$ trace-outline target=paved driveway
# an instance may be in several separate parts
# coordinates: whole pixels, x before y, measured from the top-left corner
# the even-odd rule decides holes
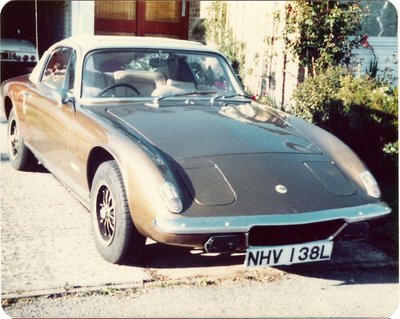
[[[217,256],[195,252],[185,248],[171,247],[151,242],[147,242],[146,257],[141,267],[112,265],[104,261],[97,252],[91,235],[89,213],[79,203],[53,176],[43,169],[36,172],[17,172],[11,168],[4,143],[5,139],[6,125],[0,123],[1,175],[0,181],[1,191],[1,281],[2,297],[30,296],[63,291],[73,289],[91,289],[110,285],[126,287],[139,286],[151,281],[180,279],[184,280],[188,278],[210,276],[221,278],[243,271],[244,256],[240,254],[233,256]],[[367,243],[358,242],[336,245],[332,261],[324,264],[325,266],[344,267],[354,264],[382,265],[394,262],[387,255]]]

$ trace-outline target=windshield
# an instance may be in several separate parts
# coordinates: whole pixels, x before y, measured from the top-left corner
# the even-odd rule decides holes
[[[225,60],[219,55],[210,53],[164,50],[135,49],[105,50],[92,51],[85,59],[83,72],[82,93],[82,98],[105,98],[115,97],[122,98],[183,96],[192,93],[201,96],[224,96],[235,95],[243,93],[237,80]]]

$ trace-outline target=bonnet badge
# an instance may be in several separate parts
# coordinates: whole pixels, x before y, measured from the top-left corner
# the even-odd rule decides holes
[[[277,185],[275,188],[275,189],[278,193],[283,194],[287,193],[288,190],[287,189],[284,185]]]

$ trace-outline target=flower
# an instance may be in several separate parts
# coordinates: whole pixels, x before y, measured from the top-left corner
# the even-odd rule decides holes
[[[359,42],[363,47],[368,49],[373,50],[373,48],[368,41],[368,37],[369,38],[367,34],[364,34],[361,38]]]

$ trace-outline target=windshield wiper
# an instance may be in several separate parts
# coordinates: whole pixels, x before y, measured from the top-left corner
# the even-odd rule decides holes
[[[229,95],[221,95],[216,97],[212,97],[212,101],[218,100],[222,100],[235,97],[243,97],[248,99],[252,99],[252,97],[248,95],[239,93],[235,94]]]
[[[213,106],[214,106],[214,102],[217,100],[223,100],[236,97],[244,97],[244,98],[252,100],[252,97],[248,95],[239,93],[235,94],[229,95],[222,95],[214,97],[213,96],[210,100],[210,105]]]
[[[176,97],[194,95],[204,95],[215,94],[218,92],[214,91],[189,91],[191,92],[179,93],[169,95],[161,96],[157,96],[155,99],[158,101],[172,97]]]
[[[173,97],[178,97],[194,95],[206,95],[215,94],[218,92],[216,91],[191,91],[189,92],[172,94],[163,96],[158,96],[154,97],[152,103],[148,103],[147,105],[154,107],[159,107],[159,101]],[[212,106],[214,102],[216,100],[222,100],[235,97],[243,97],[249,99],[253,99],[249,96],[244,94],[237,93],[237,94],[228,95],[226,96],[224,95],[213,97],[209,100]]]
[[[159,107],[159,101],[162,100],[173,97],[177,97],[193,95],[204,95],[215,94],[218,92],[214,91],[189,91],[191,92],[179,93],[162,96],[157,96],[153,99],[152,103],[148,103],[147,105],[153,107]]]

